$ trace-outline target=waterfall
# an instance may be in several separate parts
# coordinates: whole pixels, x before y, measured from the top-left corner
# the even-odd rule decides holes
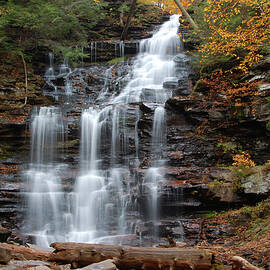
[[[163,168],[165,163],[162,159],[162,154],[164,149],[166,145],[166,123],[165,110],[163,106],[158,106],[155,110],[154,114],[154,118],[152,130],[152,135],[151,150],[153,157],[152,167],[149,168],[146,172],[144,180],[144,187],[147,194],[149,194],[148,199],[148,210],[150,219],[156,222],[158,219],[158,190],[162,181],[164,177],[164,172]],[[158,233],[155,230],[154,234]]]
[[[59,70],[59,76],[67,75],[71,73],[71,68],[69,67],[68,58],[64,58],[64,60],[62,64],[60,65]]]
[[[119,95],[113,98],[112,102],[117,103],[128,103],[144,101],[159,103],[164,103],[171,95],[171,91],[163,89],[163,82],[168,78],[176,76],[175,67],[175,62],[172,60],[174,55],[181,50],[181,44],[179,36],[177,35],[179,24],[179,15],[172,15],[169,21],[164,23],[158,32],[155,33],[152,38],[141,41],[140,46],[140,51],[134,64],[131,76],[132,78]]]
[[[120,56],[122,59],[125,55],[125,45],[124,41],[120,41],[119,45],[120,49]]]
[[[73,90],[72,83],[69,79],[67,79],[65,85],[65,94],[68,95],[72,95]]]
[[[49,53],[49,66],[45,73],[45,78],[51,80],[55,78],[54,63],[54,55],[51,53]]]
[[[112,70],[113,66],[110,67],[106,70],[105,75],[104,84],[102,90],[100,92],[96,101],[97,102],[101,101],[102,103],[106,97],[110,89],[112,77]]]
[[[90,52],[91,58],[90,56],[91,62],[96,62],[97,60],[97,44],[99,43],[95,42],[91,42],[90,47]]]
[[[26,174],[29,185],[32,189],[27,194],[27,198],[29,207],[28,218],[28,233],[33,235],[35,237],[37,244],[45,246],[55,239],[60,239],[61,231],[61,205],[63,202],[63,193],[60,178],[57,172],[59,169],[59,164],[56,163],[57,145],[63,143],[64,133],[64,126],[61,117],[60,111],[54,107],[42,107],[34,116],[31,127],[32,138],[31,147],[31,161],[30,168]]]
[[[105,73],[103,86],[96,100],[96,104],[88,109],[84,109],[81,115],[81,124],[79,170],[74,178],[75,182],[70,191],[64,191],[60,178],[61,171],[56,168],[61,166],[54,161],[57,154],[55,147],[59,142],[63,129],[60,112],[55,108],[41,108],[39,114],[33,118],[32,127],[32,163],[27,174],[31,188],[28,202],[30,206],[29,214],[32,221],[32,230],[38,237],[37,244],[46,245],[53,241],[99,242],[104,240],[112,242],[117,238],[111,236],[122,235],[134,233],[134,228],[138,222],[139,216],[138,198],[142,184],[149,195],[148,213],[152,213],[149,218],[155,221],[159,220],[158,205],[158,189],[164,178],[165,173],[164,169],[163,152],[166,147],[166,114],[164,106],[165,101],[172,95],[172,90],[164,87],[164,83],[176,78],[176,65],[173,57],[180,51],[180,40],[177,33],[179,25],[179,16],[172,15],[169,22],[165,22],[152,38],[141,41],[139,47],[140,51],[133,64],[130,72],[121,79],[116,80],[121,92],[111,90],[111,86],[113,67],[109,67]],[[150,141],[150,157],[152,161],[151,167],[144,173],[143,183],[138,180],[138,171],[140,170],[141,148],[139,129],[140,111],[138,102],[144,102],[148,103],[150,110],[154,110],[152,130]],[[96,61],[97,53],[97,42],[91,42],[91,62]],[[72,74],[66,59],[60,68],[60,74]],[[66,81],[65,90],[66,94],[72,94],[72,84],[71,79]],[[120,55],[124,57],[124,44],[120,43]],[[44,185],[37,184],[44,181]]]
[[[59,66],[55,68],[54,65],[54,55],[51,53],[49,53],[49,66],[46,71],[44,76],[46,81],[47,86],[54,89],[54,94],[60,94],[58,90],[59,90],[55,83],[58,78],[63,78],[65,83],[64,88],[64,94],[68,96],[72,95],[73,93],[73,88],[72,83],[70,80],[69,76],[72,72],[72,70],[69,65],[68,60],[68,58],[65,58],[62,64]],[[56,70],[57,71],[59,72],[57,74]]]
[[[166,144],[166,119],[165,112],[166,114],[164,107],[160,106],[155,109],[154,116],[154,118],[152,132],[152,153],[154,153],[156,157],[154,158],[158,159],[162,159],[162,153]]]

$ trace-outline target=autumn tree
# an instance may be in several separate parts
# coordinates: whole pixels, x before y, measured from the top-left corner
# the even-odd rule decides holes
[[[228,56],[232,57],[238,61],[237,69],[246,72],[261,59],[264,53],[269,53],[270,15],[270,2],[267,0],[207,0],[204,10],[204,22],[207,28],[203,35],[201,35],[203,42],[200,52],[202,56],[202,63],[207,63],[211,57]]]

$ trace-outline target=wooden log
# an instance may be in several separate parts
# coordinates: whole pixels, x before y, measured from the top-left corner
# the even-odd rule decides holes
[[[246,260],[239,256],[233,256],[231,259],[231,260],[234,264],[234,268],[232,269],[238,270],[242,269],[251,270],[260,270],[260,269],[251,264]]]
[[[213,257],[211,253],[205,250],[190,248],[170,248],[140,247],[134,247],[114,245],[88,244],[74,243],[54,243],[50,246],[56,250],[52,253],[49,260],[61,263],[75,263],[81,267],[109,259],[114,259],[116,266],[120,269],[141,269],[145,270],[160,269],[166,269],[177,270],[177,269],[186,270],[195,269],[202,270],[211,268]]]
[[[2,247],[10,251],[12,259],[21,260],[33,260],[48,261],[50,253],[51,252],[47,252],[34,249],[22,246],[20,246],[4,243],[0,243],[0,247]]]

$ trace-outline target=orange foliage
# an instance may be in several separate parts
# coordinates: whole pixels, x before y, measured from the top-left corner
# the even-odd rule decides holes
[[[233,156],[233,159],[234,163],[232,165],[236,167],[244,167],[246,168],[255,167],[255,163],[251,160],[250,154],[243,152],[241,154],[237,154]]]
[[[221,71],[212,74],[210,78],[206,78],[202,79],[203,83],[210,89],[209,98],[215,101],[215,97],[219,94],[225,94],[226,96],[227,105],[231,104],[237,107],[245,105],[245,103],[251,104],[255,99],[258,94],[258,89],[257,82],[248,83],[244,82],[236,84],[234,83],[232,78],[225,73]],[[212,104],[215,105],[215,103]]]
[[[200,51],[203,56],[202,63],[210,56],[221,55],[232,56],[239,60],[239,65],[237,68],[245,72],[249,72],[247,71],[262,58],[261,47],[264,45],[269,48],[270,20],[270,2],[267,0],[207,0],[208,5],[204,10],[204,20],[209,29],[208,33],[204,36],[205,42]]]

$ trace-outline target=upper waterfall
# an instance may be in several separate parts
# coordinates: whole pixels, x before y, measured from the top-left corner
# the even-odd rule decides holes
[[[131,74],[131,79],[127,85],[122,91],[119,96],[114,97],[112,101],[114,103],[129,103],[141,101],[148,101],[158,103],[163,103],[170,97],[171,93],[163,89],[163,84],[166,78],[174,77],[176,76],[175,69],[175,64],[173,60],[173,57],[176,53],[181,51],[181,41],[178,35],[179,21],[179,15],[173,15],[168,22],[165,22],[157,32],[151,38],[140,41],[140,51],[134,64]]]

